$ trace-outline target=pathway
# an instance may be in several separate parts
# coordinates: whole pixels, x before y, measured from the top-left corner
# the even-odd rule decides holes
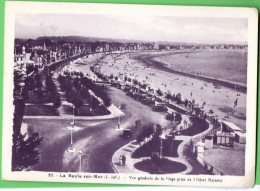
[[[134,165],[135,164],[142,161],[147,159],[151,157],[146,157],[135,159],[131,157],[135,150],[139,148],[140,147],[138,143],[134,140],[125,145],[116,151],[113,156],[111,162],[115,172],[120,173],[138,173],[147,174],[147,172],[141,171],[135,168]],[[213,129],[213,125],[209,123],[209,128],[205,131],[201,133],[194,136],[176,136],[175,140],[182,140],[182,142],[179,146],[177,151],[179,156],[177,158],[169,157],[163,157],[168,159],[169,160],[179,162],[186,165],[187,169],[184,171],[177,174],[188,174],[192,173],[203,174],[208,174],[206,170],[191,156],[188,155],[187,149],[189,149],[190,139],[206,135],[207,133]],[[121,166],[119,161],[119,157],[124,154],[126,158],[126,162],[125,166]]]

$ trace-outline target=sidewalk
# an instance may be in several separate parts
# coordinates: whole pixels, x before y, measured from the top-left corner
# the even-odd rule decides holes
[[[113,168],[116,173],[133,173],[138,174],[136,173],[148,174],[147,172],[141,171],[135,168],[134,165],[135,164],[142,161],[150,158],[151,157],[146,157],[135,159],[131,157],[135,150],[139,148],[139,144],[134,140],[125,145],[117,150],[112,157],[111,163]],[[192,162],[193,159],[188,158],[184,153],[185,147],[190,145],[189,144],[191,139],[195,137],[201,136],[206,134],[211,130],[213,129],[213,125],[209,123],[209,128],[205,131],[199,134],[192,137],[190,136],[176,136],[175,140],[182,140],[182,142],[179,146],[177,151],[179,156],[177,158],[169,157],[163,157],[168,159],[169,160],[179,162],[185,165],[186,165],[187,169],[184,171],[177,174],[186,174],[190,173],[193,169]],[[119,157],[123,154],[126,158],[126,162],[125,166],[121,166],[119,161]],[[202,165],[201,168],[203,168]]]
[[[141,161],[146,158],[139,159],[135,159],[131,158],[131,157],[133,153],[139,146],[135,139],[134,141],[132,141],[122,147],[115,152],[112,158],[112,166],[117,173],[133,173],[138,174],[142,173],[142,174],[146,173],[135,168],[134,165],[136,163]],[[119,157],[122,155],[123,155],[126,157],[126,161],[125,166],[121,166],[119,161]]]

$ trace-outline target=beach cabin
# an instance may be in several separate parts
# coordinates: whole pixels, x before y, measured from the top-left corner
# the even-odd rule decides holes
[[[135,127],[136,129],[140,129],[141,127],[141,119],[139,119],[135,121]]]
[[[246,134],[241,128],[234,124],[230,122],[226,121],[222,121],[221,124],[221,128],[223,132],[234,133],[235,137],[234,140],[239,143],[244,144],[246,143]]]
[[[239,143],[244,144],[246,143],[246,133],[240,132],[235,132],[235,141]]]
[[[242,132],[243,130],[241,128],[234,124],[230,122],[222,120],[221,123],[221,130],[224,132],[229,132],[227,133],[236,132]]]
[[[213,136],[206,136],[204,142],[205,140],[205,149],[212,149],[213,147]]]
[[[216,136],[216,141],[218,145],[231,146],[233,146],[233,142],[235,141],[239,143],[243,143],[243,145],[246,141],[246,136],[242,129],[234,124],[230,122],[226,121],[222,120],[224,121],[221,121],[221,131],[217,131]]]
[[[201,141],[200,141],[196,143],[197,151],[198,156],[200,154],[202,154],[202,157],[205,151],[204,149],[205,147],[205,143],[204,143]]]
[[[233,146],[233,142],[235,137],[235,134],[234,133],[230,133],[219,131],[216,134],[217,141],[217,145],[229,146]]]

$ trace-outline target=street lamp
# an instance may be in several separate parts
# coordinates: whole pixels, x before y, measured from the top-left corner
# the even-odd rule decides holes
[[[161,141],[160,148],[160,159],[162,159],[162,154],[163,146],[162,139],[165,139],[165,136],[163,135],[160,136]]]
[[[74,114],[74,107],[75,109],[74,105],[72,106],[73,110],[73,121],[70,123],[71,127],[70,125],[71,139],[71,145],[68,149],[68,152],[73,152],[74,153],[75,152],[75,148],[73,146],[73,131],[75,123]]]
[[[72,106],[73,112],[73,120],[71,124],[72,126],[73,127],[75,123],[75,118],[74,114],[75,106],[74,105]]]
[[[81,148],[78,152],[80,159],[79,166],[80,164],[79,168],[79,172],[83,171],[82,170],[82,159],[83,151]]]
[[[75,148],[73,146],[73,137],[72,132],[74,128],[74,123],[71,123],[72,126],[70,127],[71,135],[71,144],[69,148],[68,147],[68,152],[73,152],[74,153],[75,152]]]
[[[118,129],[120,129],[120,117],[119,115],[118,122]]]
[[[118,123],[116,129],[115,127],[115,131],[120,131],[121,130],[120,125],[120,115],[118,118]]]

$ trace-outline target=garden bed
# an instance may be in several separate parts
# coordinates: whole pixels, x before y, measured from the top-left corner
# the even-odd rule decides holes
[[[133,166],[139,170],[153,174],[166,174],[179,173],[185,171],[187,168],[187,166],[179,162],[173,161],[167,160],[169,159],[161,158],[157,164],[152,160],[150,159],[147,160],[144,160],[135,164]]]
[[[199,134],[205,131],[209,128],[209,124],[204,120],[198,117],[191,117],[190,120],[192,123],[191,127],[190,127],[186,129],[181,131],[180,133],[181,135],[192,136]]]
[[[160,141],[156,141],[158,142],[154,144],[148,143],[146,143],[137,149],[135,151],[132,155],[132,158],[136,158],[149,157],[151,156],[151,153],[155,152],[159,153],[160,151]],[[165,139],[167,140],[162,140],[163,145],[163,149],[162,152],[163,156],[172,157],[178,157],[178,152],[177,154],[178,147],[182,141],[180,140],[171,140]]]
[[[109,110],[104,106],[97,106],[92,109],[92,111],[90,110],[90,106],[88,105],[84,105],[79,108],[79,112],[78,114],[76,110],[75,112],[75,116],[96,116],[107,115],[111,114]],[[72,115],[73,114],[73,110],[71,106],[63,105],[63,112],[66,114]]]
[[[25,111],[24,115],[27,116],[59,116],[59,114],[58,110],[54,107],[49,105],[36,104],[34,105],[28,105],[25,107]]]

